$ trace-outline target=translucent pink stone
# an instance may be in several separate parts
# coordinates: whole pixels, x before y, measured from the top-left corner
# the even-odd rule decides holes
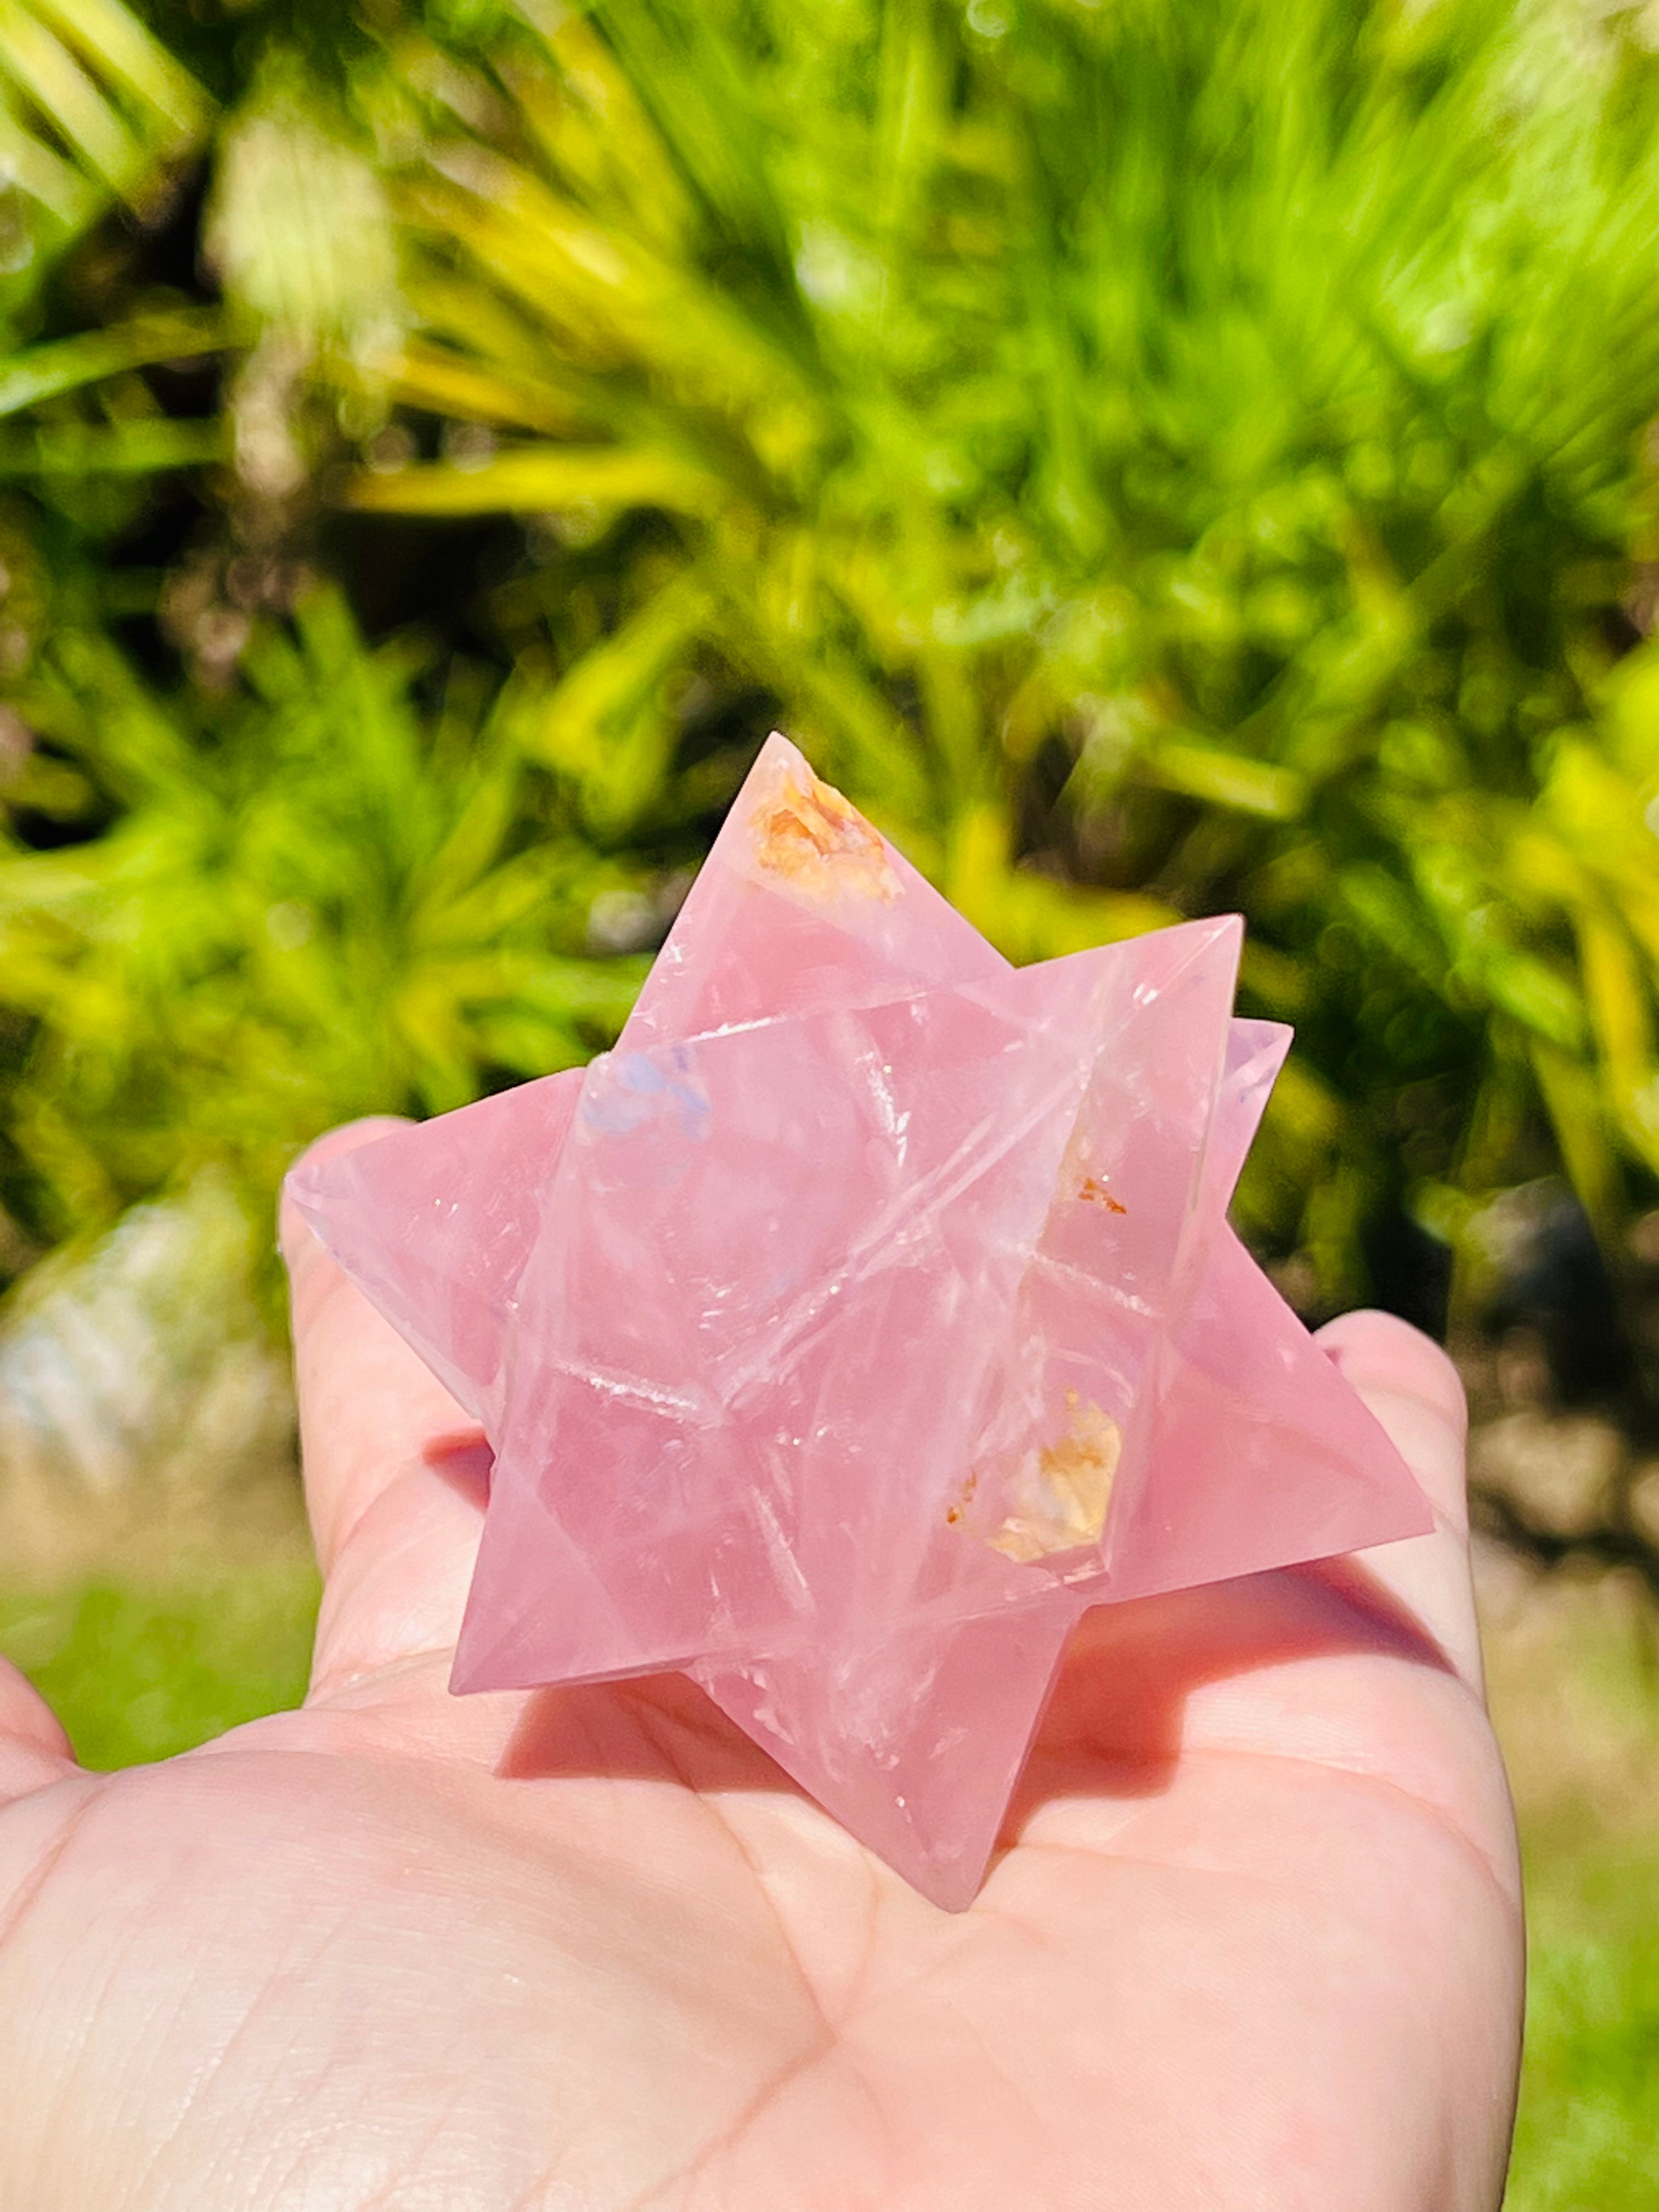
[[[1206,920],[1017,972],[775,736],[745,784],[613,1053],[298,1172],[293,1194],[336,1257],[484,1427],[496,1455],[491,1497],[453,1677],[457,1690],[529,1686],[682,1668],[843,1825],[939,1904],[959,1908],[977,1889],[1069,1632],[1085,1607],[1367,1547],[1426,1530],[1429,1510],[1389,1441],[1238,1243],[1224,1212],[1290,1033],[1231,1017],[1242,925]]]

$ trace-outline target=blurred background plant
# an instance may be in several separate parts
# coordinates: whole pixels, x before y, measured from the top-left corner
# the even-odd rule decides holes
[[[0,385],[0,1274],[222,1168],[263,1223],[284,1159],[329,1122],[372,1109],[432,1111],[604,1043],[769,720],[783,722],[1013,958],[1028,960],[1221,907],[1248,915],[1244,1004],[1296,1023],[1298,1041],[1238,1200],[1243,1224],[1307,1313],[1373,1297],[1434,1328],[1496,1320],[1647,1444],[1659,1405],[1659,1068],[1654,1033],[1659,933],[1659,15],[1583,0],[1197,0],[1176,14],[1150,0],[845,0],[805,14],[776,0],[364,0],[354,14],[324,6],[0,0],[8,353]],[[1595,1527],[1659,1581],[1628,1455]],[[1518,1492],[1497,1501],[1509,1533],[1550,1537]]]
[[[443,1105],[601,1041],[635,971],[596,954],[650,948],[765,721],[782,720],[1012,956],[1024,960],[1217,907],[1248,914],[1247,1004],[1297,1023],[1299,1043],[1242,1200],[1246,1225],[1310,1310],[1375,1294],[1435,1316],[1437,1238],[1478,1297],[1494,1198],[1551,1174],[1568,1180],[1617,1274],[1658,1170],[1659,649],[1648,645],[1658,572],[1659,29],[1651,11],[1547,0],[1084,6],[1079,0],[848,0],[816,10],[675,0],[213,9],[8,0],[0,30],[12,115],[12,356],[3,374],[9,842],[0,886],[4,1200],[21,1250],[89,1228],[217,1155],[264,1206],[284,1151],[349,1111]]]
[[[1219,908],[1246,913],[1245,1006],[1296,1023],[1298,1040],[1239,1200],[1242,1224],[1310,1316],[1368,1296],[1461,1334],[1478,1399],[1519,1423],[1552,1391],[1590,1401],[1572,1482],[1530,1478],[1523,1437],[1483,1462],[1487,1518],[1537,1555],[1631,1562],[1659,1589],[1659,9],[1601,0],[0,0],[0,1468],[125,1465],[85,1424],[144,1370],[140,1401],[176,1437],[186,1407],[270,1406],[252,1340],[277,1326],[267,1223],[285,1160],[329,1123],[368,1110],[432,1111],[584,1055],[610,1037],[766,726],[787,727],[1012,957],[1026,961]],[[222,1330],[173,1324],[151,1297],[158,1254],[176,1254]]]

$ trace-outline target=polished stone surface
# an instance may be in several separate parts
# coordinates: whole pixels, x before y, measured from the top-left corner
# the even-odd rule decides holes
[[[587,1681],[683,1668],[844,1826],[942,1905],[965,1905],[980,1882],[1070,1630],[1085,1607],[1348,1551],[1425,1531],[1429,1512],[1398,1455],[1230,1231],[1224,1210],[1289,1039],[1285,1029],[1231,1018],[1242,926],[1205,920],[1023,970],[1012,969],[781,737],[772,738],[742,790],[616,1048],[594,1061],[301,1170],[293,1194],[341,1263],[483,1425],[496,1455],[489,1505],[453,1674],[458,1690]]]

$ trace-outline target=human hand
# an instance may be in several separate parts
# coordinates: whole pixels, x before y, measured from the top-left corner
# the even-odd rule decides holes
[[[169,1762],[108,1777],[80,1771],[47,1709],[15,1672],[0,1677],[0,2212],[1492,2212],[1500,2197],[1516,2070],[1522,1977],[1519,1886],[1508,1795],[1484,1711],[1467,1557],[1461,1391],[1442,1353],[1387,1316],[1350,1316],[1322,1338],[1413,1466],[1437,1511],[1437,1533],[1360,1559],[1095,1612],[1075,1640],[988,1882],[961,1917],[931,1907],[823,1814],[684,1679],[452,1699],[445,1683],[481,1522],[466,1418],[292,1217],[283,1225],[293,1281],[307,1496],[326,1583],[307,1701]]]

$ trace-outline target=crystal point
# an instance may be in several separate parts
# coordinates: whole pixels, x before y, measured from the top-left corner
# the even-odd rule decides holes
[[[679,1667],[848,1830],[939,1904],[964,1906],[978,1887],[1072,1627],[1085,1607],[1355,1549],[1425,1531],[1430,1513],[1392,1446],[1232,1235],[1225,1208],[1290,1038],[1284,1028],[1231,1018],[1242,925],[1208,920],[1016,971],[781,737],[770,739],[738,796],[615,1049],[592,1062],[295,1170],[293,1194],[343,1266],[485,1427],[496,1455],[492,1492],[453,1671],[458,1691],[590,1681]]]

